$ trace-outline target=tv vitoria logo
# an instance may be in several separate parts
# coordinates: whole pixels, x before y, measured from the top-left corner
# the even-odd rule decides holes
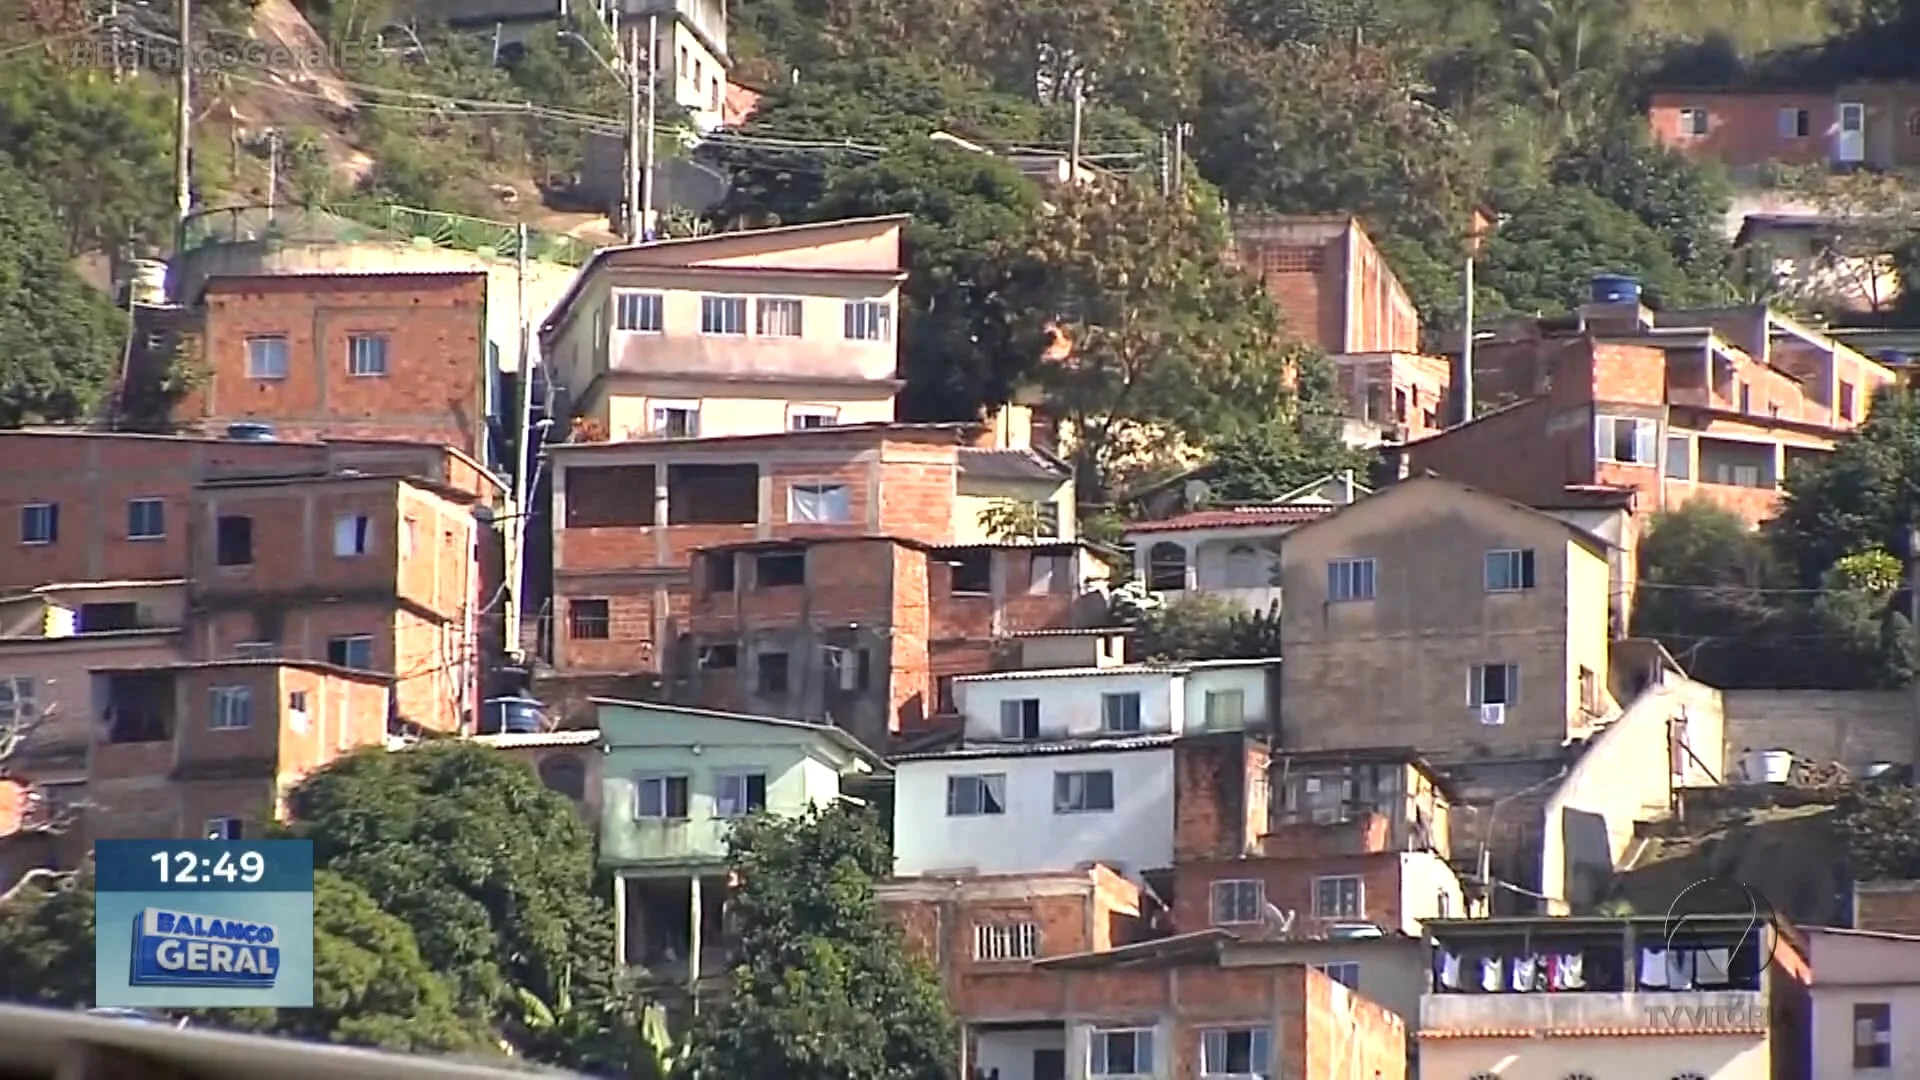
[[[1780,942],[1775,912],[1769,901],[1746,883],[1726,878],[1708,878],[1695,882],[1676,896],[1662,924],[1663,943],[1668,952],[1698,942],[1697,934],[1711,929],[1722,942],[1728,933],[1737,930],[1737,936],[1724,951],[1724,961],[1730,969],[1732,956],[1751,947],[1757,950],[1762,973],[1774,963]],[[1771,1024],[1767,1008],[1757,995],[1719,996],[1708,988],[1694,991],[1695,1000],[1686,1004],[1649,1004],[1646,1009],[1647,1022],[1654,1027],[1679,1032],[1737,1029],[1764,1030]],[[1712,972],[1722,984],[1731,979],[1732,971]]]
[[[129,984],[138,987],[272,989],[281,966],[280,934],[275,926],[266,923],[150,907],[141,910],[134,919]]]

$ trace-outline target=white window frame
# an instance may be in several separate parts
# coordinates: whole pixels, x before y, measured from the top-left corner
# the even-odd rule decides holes
[[[1150,1027],[1096,1027],[1089,1033],[1088,1056],[1089,1077],[1150,1077],[1156,1075],[1156,1030]],[[1118,1071],[1111,1061],[1112,1049],[1106,1040],[1119,1036],[1132,1037],[1132,1070]]]
[[[355,558],[369,555],[373,550],[372,520],[368,514],[349,513],[336,516],[334,523],[333,552],[336,558]]]
[[[983,773],[979,774],[957,774],[947,776],[946,817],[1003,816],[1006,812],[1005,788],[1007,776],[1003,773]],[[962,790],[978,790],[981,796],[973,801],[974,809],[963,809]]]
[[[700,331],[703,336],[743,337],[748,335],[750,314],[748,296],[732,294],[703,294],[701,298],[701,318]],[[737,312],[737,322],[732,316]]]
[[[1005,923],[976,923],[974,929],[974,960],[983,963],[1019,962],[1035,959],[1039,954],[1039,925],[1033,921]]]
[[[1143,731],[1143,710],[1142,695],[1136,691],[1105,693],[1101,694],[1101,732],[1133,734]]]
[[[1313,909],[1315,919],[1349,921],[1364,919],[1366,909],[1365,880],[1360,875],[1324,875],[1313,878]],[[1351,883],[1353,891],[1353,904],[1350,911],[1342,901],[1329,905],[1323,902],[1322,889],[1330,886],[1340,890],[1347,884]]]
[[[206,819],[203,828],[203,835],[206,839],[228,841],[243,839],[244,823],[241,818],[230,816],[216,816]]]
[[[614,290],[615,326],[620,332],[658,334],[664,332],[664,294],[656,291],[632,290]]]
[[[1327,600],[1333,603],[1368,602],[1377,597],[1377,561],[1370,557],[1331,559],[1327,565]]]
[[[29,546],[46,546],[58,541],[58,503],[41,501],[23,504],[20,511],[20,543]],[[31,526],[37,520],[39,528]]]
[[[1037,741],[1040,737],[1041,702],[1039,698],[1014,698],[1002,700],[999,704],[999,714],[1000,732],[1003,739],[1026,741]],[[1027,736],[1027,718],[1030,713],[1032,717],[1033,736]]]
[[[1056,770],[1053,774],[1054,780],[1053,808],[1055,815],[1112,813],[1118,802],[1113,770],[1109,769],[1085,769],[1081,770]],[[1092,782],[1092,778],[1105,776],[1105,805],[1099,805],[1095,797],[1097,789]]]
[[[1664,449],[1663,476],[1669,479],[1692,480],[1692,459],[1693,441],[1688,435],[1671,433],[1666,437]]]
[[[353,378],[373,378],[384,377],[390,374],[390,337],[381,331],[349,334],[347,372]]]
[[[1711,124],[1709,112],[1704,106],[1684,107],[1679,112],[1682,137],[1702,137],[1710,133]]]
[[[210,687],[210,700],[209,729],[219,731],[248,730],[252,725],[252,688],[244,684]]]
[[[328,646],[330,654],[332,642],[339,641],[344,643],[345,662],[338,665],[353,670],[372,670],[373,654],[373,637],[369,634],[338,635],[329,639]],[[366,665],[362,667],[352,664],[353,654],[356,646],[363,646],[366,653]]]
[[[803,337],[804,317],[804,305],[801,298],[785,296],[755,297],[753,317],[755,336],[783,339],[797,339]],[[777,332],[767,329],[770,314],[790,312],[792,316],[791,332]]]
[[[1506,593],[1530,591],[1537,586],[1537,559],[1533,549],[1494,549],[1486,552],[1483,562],[1484,590],[1489,593]]]
[[[247,378],[256,381],[282,381],[288,378],[290,362],[290,348],[288,336],[282,334],[249,336],[245,341]]]
[[[1268,1080],[1272,1072],[1272,1033],[1270,1028],[1250,1026],[1202,1028],[1200,1076],[1205,1080]],[[1248,1069],[1232,1072],[1227,1068],[1230,1055],[1229,1039],[1235,1036],[1246,1036],[1248,1043]]]
[[[145,541],[165,538],[165,499],[156,497],[140,497],[128,499],[128,541]]]
[[[1497,662],[1471,665],[1468,672],[1467,705],[1473,708],[1494,704],[1511,707],[1517,704],[1520,675],[1519,664]],[[1502,695],[1502,700],[1490,701],[1486,699],[1486,677],[1492,669],[1504,669]]]
[[[793,431],[811,430],[826,427],[839,426],[840,407],[825,405],[790,405],[788,409],[788,430]],[[824,421],[813,423],[803,423],[803,421]]]
[[[1242,688],[1206,690],[1203,697],[1203,725],[1208,730],[1239,730],[1245,726],[1246,708],[1246,691]]]
[[[1265,903],[1264,882],[1258,879],[1226,879],[1211,881],[1209,889],[1209,913],[1211,926],[1251,925],[1261,922]],[[1223,906],[1223,896],[1227,900]]]
[[[24,726],[32,723],[38,717],[37,684],[35,677],[0,675],[0,691],[4,691],[4,697],[0,697],[0,733],[16,733]]]
[[[1792,106],[1782,106],[1777,111],[1777,136],[1784,139],[1796,139],[1808,137],[1811,131],[1810,110]],[[1807,120],[1807,124],[1802,124],[1803,117]],[[1800,130],[1804,126],[1806,131]]]
[[[274,658],[277,651],[277,643],[270,641],[241,641],[234,644],[233,655],[236,660],[261,660]]]
[[[893,305],[887,300],[846,300],[843,313],[843,335],[846,340],[881,343],[892,341],[893,335]]]
[[[736,819],[748,816],[755,808],[749,807],[751,779],[758,776],[762,790],[762,806],[758,809],[763,809],[767,795],[768,779],[765,771],[749,770],[730,770],[715,774],[714,799],[714,816],[719,819]]]
[[[676,821],[688,820],[691,814],[691,779],[686,773],[656,773],[636,776],[633,782],[633,815],[635,820]],[[680,816],[672,816],[670,793],[675,782],[681,785],[685,809]]]
[[[309,691],[305,690],[288,691],[286,709],[289,726],[295,733],[303,733],[308,730],[311,720],[311,708]]]
[[[1657,465],[1659,429],[1657,421],[1647,418],[1597,413],[1594,424],[1596,460],[1610,464],[1641,467],[1653,467]],[[1616,426],[1623,423],[1631,425],[1631,440],[1633,459],[1616,458]],[[1644,451],[1645,460],[1639,459]]]
[[[838,482],[796,482],[789,485],[788,492],[787,521],[791,524],[849,524],[853,519],[851,507],[851,485]],[[808,516],[803,507],[809,501],[813,502],[815,516]]]
[[[668,438],[699,438],[701,405],[700,400],[684,399],[658,399],[649,402],[649,433],[657,437]],[[688,419],[686,435],[675,435],[670,433],[670,413],[685,413]]]

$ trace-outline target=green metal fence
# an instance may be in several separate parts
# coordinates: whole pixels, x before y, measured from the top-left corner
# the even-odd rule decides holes
[[[396,205],[367,203],[337,203],[302,206],[237,206],[197,212],[185,221],[181,250],[189,251],[213,244],[249,242],[322,243],[400,242],[514,259],[519,254],[519,226],[509,223]],[[585,263],[597,246],[569,235],[528,229],[528,258],[576,266]]]

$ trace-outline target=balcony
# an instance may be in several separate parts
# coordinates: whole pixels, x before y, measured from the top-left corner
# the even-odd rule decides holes
[[[1422,995],[1420,1023],[1421,1031],[1526,1031],[1538,1036],[1586,1034],[1599,1030],[1632,1030],[1673,1034],[1726,1032],[1730,1029],[1765,1029],[1770,1021],[1763,990],[1702,990],[1692,991],[1493,993],[1447,993]]]

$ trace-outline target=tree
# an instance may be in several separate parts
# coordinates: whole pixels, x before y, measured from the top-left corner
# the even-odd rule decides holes
[[[1920,834],[1916,834],[1915,823],[1920,820],[1920,790],[1911,785],[1867,788],[1855,788],[1844,795],[1838,806],[1840,827],[1847,846],[1848,867],[1855,881],[1905,880],[1920,877]]]
[[[724,1077],[730,1080],[954,1080],[958,1063],[958,1035],[939,982],[923,960],[908,951],[899,932],[876,907],[872,882],[890,873],[890,853],[884,833],[866,810],[836,803],[794,819],[759,815],[736,824],[729,839],[729,863],[738,885],[731,902],[739,930],[739,957],[724,1006],[701,1013],[691,1038],[683,1075],[690,1078]]]
[[[62,874],[22,883],[0,901],[0,1000],[66,1007],[88,1006],[94,1001],[94,976],[93,941],[95,904],[91,866],[76,874]]]
[[[1483,275],[1477,280],[1484,296],[1498,310],[1553,314],[1563,313],[1585,302],[1591,277],[1601,273],[1625,273],[1637,277],[1652,295],[1675,302],[1684,298],[1690,289],[1686,273],[1677,265],[1663,238],[1628,211],[1583,186],[1540,185],[1509,194],[1502,199],[1503,220],[1485,245]]]
[[[1206,446],[1210,461],[1209,495],[1214,500],[1227,503],[1272,501],[1322,476],[1350,469],[1366,475],[1374,455],[1349,446],[1343,436],[1343,409],[1337,395],[1334,372],[1325,355],[1303,350],[1295,357],[1290,411],[1264,422],[1211,439]]]
[[[1175,661],[1202,659],[1259,659],[1281,656],[1279,604],[1265,610],[1250,609],[1232,598],[1201,593],[1183,595],[1143,612],[1133,626],[1138,636],[1136,646],[1142,656],[1155,661]]]
[[[1643,119],[1637,115],[1617,122],[1585,145],[1570,148],[1553,162],[1552,179],[1557,184],[1583,186],[1631,213],[1662,238],[1676,265],[1684,271],[1689,288],[1667,299],[1674,304],[1711,305],[1724,302],[1730,288],[1727,279],[1730,250],[1723,228],[1732,193],[1724,176],[1654,142]]]
[[[1278,314],[1257,282],[1228,265],[1225,225],[1190,196],[1164,200],[1138,183],[1060,193],[1052,211],[1041,216],[1021,273],[1032,297],[1021,336],[1034,356],[1053,348],[1034,374],[1051,407],[1072,429],[1075,469],[1085,497],[1112,490],[1132,459],[1178,440],[1192,445],[1242,429],[1290,408],[1284,382],[1299,350],[1284,338]]]
[[[570,802],[542,787],[530,770],[496,751],[467,742],[428,743],[403,753],[363,750],[308,777],[288,797],[291,835],[313,840],[317,866],[334,871],[366,891],[378,906],[411,926],[426,965],[450,980],[463,1008],[480,1016],[530,1058],[571,1067],[627,1067],[635,1021],[623,1000],[613,966],[613,916],[596,885],[592,839]],[[522,991],[564,1022],[548,1024],[530,1021]]]
[[[1914,223],[1920,212],[1920,193],[1914,176],[1861,170],[1837,175],[1808,169],[1789,174],[1785,185],[1832,225],[1786,284],[1788,295],[1810,307],[1843,310],[1863,305],[1876,314],[1894,309],[1904,295],[1906,282],[1920,266],[1920,227]]]
[[[0,250],[0,338],[7,346],[0,358],[0,428],[38,421],[67,421],[83,417],[98,405],[117,372],[127,333],[125,317],[77,275],[68,257],[68,238],[62,235],[56,210],[24,173],[4,164],[4,141],[0,139],[0,236],[7,238]]]
[[[1886,387],[1874,395],[1864,424],[1839,440],[1832,454],[1791,471],[1784,481],[1784,508],[1767,529],[1776,547],[1802,586],[1818,586],[1823,575],[1845,556],[1876,549],[1909,554],[1908,527],[1920,523],[1920,404],[1907,389]]]

